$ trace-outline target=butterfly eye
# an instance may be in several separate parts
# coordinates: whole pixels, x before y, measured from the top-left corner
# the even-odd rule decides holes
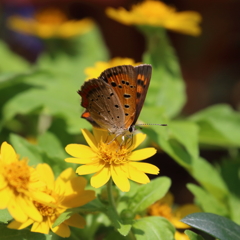
[[[131,125],[128,130],[129,130],[130,134],[131,133],[135,131],[135,126],[133,125]]]

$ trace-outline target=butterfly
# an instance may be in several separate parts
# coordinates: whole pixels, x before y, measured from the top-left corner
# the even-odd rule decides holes
[[[95,127],[108,130],[111,134],[115,134],[116,136],[125,135],[128,131],[132,133],[143,106],[150,82],[152,71],[151,65],[146,64],[142,64],[136,67],[129,65],[122,65],[107,69],[101,73],[101,75],[97,78],[86,81],[78,92],[78,94],[82,97],[81,106],[86,109],[81,117],[87,120]]]

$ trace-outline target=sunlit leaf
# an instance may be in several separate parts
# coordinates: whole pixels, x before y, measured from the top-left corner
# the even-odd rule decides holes
[[[240,113],[235,111],[229,106],[225,104],[221,104],[209,107],[193,115],[189,119],[195,122],[199,125],[199,139],[201,143],[217,145],[226,147],[227,146],[240,146],[240,130],[239,126],[240,118]]]
[[[133,228],[133,232],[137,240],[151,240],[155,239],[160,240],[174,240],[174,236],[175,228],[170,224],[166,218],[158,217],[146,217],[138,220],[134,223]]]
[[[147,49],[143,57],[144,63],[152,64],[153,70],[152,75],[152,79],[150,84],[149,91],[146,101],[153,106],[158,106],[163,107],[168,117],[174,117],[181,111],[184,104],[186,100],[185,87],[184,81],[183,81],[179,64],[173,48],[172,47],[167,37],[166,32],[163,28],[159,28],[147,26],[141,26],[139,29],[143,32],[146,37],[147,43]]]
[[[143,211],[152,204],[163,197],[167,192],[168,191],[171,184],[171,180],[169,178],[165,177],[160,177],[153,180],[149,183],[144,185],[139,186],[138,190],[134,196],[128,201],[128,209],[135,213],[135,214]]]

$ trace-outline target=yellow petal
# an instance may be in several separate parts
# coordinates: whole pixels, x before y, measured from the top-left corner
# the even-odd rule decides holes
[[[7,182],[5,178],[1,173],[0,176],[0,190],[3,189],[7,186]]]
[[[32,219],[28,219],[26,222],[22,223],[18,222],[15,220],[14,220],[6,226],[9,228],[12,229],[16,229],[20,230],[25,228],[32,224],[34,221]]]
[[[188,228],[190,227],[186,224],[179,221],[181,219],[190,214],[197,212],[201,212],[200,208],[197,206],[193,204],[186,204],[178,208],[174,211],[174,216],[171,220],[172,224],[177,228]]]
[[[90,181],[91,186],[95,188],[98,188],[102,186],[108,182],[110,178],[111,174],[110,176],[110,171],[108,167],[104,167],[101,171],[97,172],[94,176],[93,175]]]
[[[3,142],[1,146],[1,157],[3,161],[5,164],[9,164],[13,162],[18,161],[17,155],[15,151],[11,145],[6,142]]]
[[[65,149],[67,153],[74,157],[82,159],[83,158],[92,158],[96,156],[96,153],[88,146],[80,144],[70,144],[66,146]]]
[[[18,198],[18,203],[21,207],[24,212],[25,213],[32,219],[35,221],[39,222],[42,221],[42,216],[34,205],[33,202],[26,197],[20,197],[22,198]]]
[[[104,165],[99,163],[100,162],[94,162],[96,163],[84,165],[77,168],[76,173],[78,173],[80,175],[84,175],[94,173],[100,171],[103,167],[104,169]]]
[[[167,193],[164,197],[159,200],[160,204],[166,204],[171,207],[173,205],[174,201],[174,197],[172,193],[171,192],[167,192]]]
[[[109,132],[108,131],[104,129],[100,129],[93,127],[93,134],[97,143],[101,142],[102,141],[104,142],[107,138],[108,140],[109,134]]]
[[[34,222],[31,229],[32,232],[40,232],[38,233],[48,234],[49,232],[49,228],[50,230],[49,224],[46,218],[44,221],[40,222]]]
[[[146,134],[140,133],[139,133],[133,136],[133,142],[130,148],[133,149],[137,148],[145,139],[146,138]],[[130,140],[131,142],[131,139]]]
[[[129,164],[127,169],[126,167],[126,169],[128,172],[129,173],[128,178],[134,181],[142,184],[146,184],[146,183],[150,182],[150,181],[147,175],[141,171],[140,171],[134,167]],[[128,165],[124,166],[127,167],[127,166]]]
[[[26,222],[28,218],[27,214],[23,212],[23,211],[20,205],[19,204],[19,200],[22,198],[19,196],[13,196],[11,199],[11,200],[8,205],[8,210],[9,212],[16,221],[21,222]]]
[[[82,133],[89,146],[91,147],[93,151],[97,152],[98,150],[98,146],[96,141],[94,137],[88,130],[84,129],[82,129]]]
[[[126,174],[122,169],[121,167],[116,166],[112,167],[111,165],[111,175],[114,182],[119,189],[124,192],[128,192],[130,189],[130,184]]]
[[[60,204],[66,208],[73,208],[77,207],[82,206],[91,201],[94,199],[95,199],[95,192],[91,190],[85,190],[83,193],[79,194],[70,195],[64,198],[64,200]]]
[[[36,168],[37,173],[38,171],[39,177],[39,178],[41,181],[46,183],[49,189],[53,190],[54,186],[54,176],[53,172],[51,168],[48,164],[44,163],[42,164],[38,164]]]
[[[91,159],[93,158],[83,158],[85,159],[79,158],[68,158],[64,159],[66,162],[80,164],[88,164],[94,161],[94,160]]]
[[[62,178],[58,178],[55,182],[54,192],[58,195],[60,196],[64,196],[64,195],[66,188],[66,183]]]
[[[43,192],[39,191],[33,191],[35,192],[31,192],[31,197],[36,201],[42,203],[51,203],[55,202],[55,199],[51,196]]]
[[[68,219],[66,221],[65,219],[64,223],[70,226],[76,227],[79,228],[84,228],[86,224],[86,222],[84,218],[80,215],[77,213],[73,215]]]
[[[85,187],[86,187],[87,183],[87,181],[84,177],[78,176],[80,177],[76,177],[65,183],[65,190],[64,194],[65,196],[70,195],[74,193],[76,193],[83,192]]]
[[[69,228],[65,223],[61,223],[61,224],[53,228],[51,228],[53,232],[61,237],[65,238],[70,236],[71,233]]]
[[[159,170],[160,172],[159,168],[152,164],[141,162],[129,162],[130,165],[134,167],[140,171],[151,174],[157,174],[155,175],[159,174]]]
[[[61,178],[66,182],[67,182],[71,179],[72,179],[76,177],[76,174],[74,170],[72,169],[74,168],[68,168],[64,170],[59,176]]]
[[[131,154],[128,158],[129,160],[134,161],[140,161],[148,158],[154,155],[157,151],[155,148],[146,148],[138,150],[137,150],[131,153]]]
[[[185,234],[178,231],[176,231],[174,237],[176,240],[190,240],[188,236]]]
[[[13,196],[13,192],[8,186],[6,187],[5,188],[0,190],[0,209],[8,208],[7,207],[10,201]]]

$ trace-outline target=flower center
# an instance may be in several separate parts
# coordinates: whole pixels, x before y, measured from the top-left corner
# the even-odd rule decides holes
[[[128,158],[129,152],[125,145],[120,145],[120,143],[116,140],[112,142],[109,144],[108,142],[107,144],[101,141],[99,145],[99,148],[98,157],[107,164],[111,165],[112,164],[119,165],[128,162]]]
[[[46,216],[48,217],[53,216],[57,213],[57,205],[59,201],[58,201],[60,198],[57,194],[50,190],[47,190],[44,192],[52,196],[56,201],[56,203],[54,204],[49,204],[49,205],[37,202],[38,201],[33,201],[34,204],[39,211],[40,213],[43,217]]]
[[[162,203],[158,201],[159,202],[157,202],[150,206],[150,208],[148,210],[148,215],[153,216],[161,216],[166,218],[170,220],[172,216],[172,211],[171,207],[167,204],[166,203]]]
[[[6,179],[6,180],[11,187],[15,188],[16,191],[21,192],[21,190],[25,190],[28,188],[28,184],[30,180],[30,170],[28,164],[27,166],[27,161],[28,160],[24,159],[20,161],[13,162],[4,166],[4,169],[3,173]]]

